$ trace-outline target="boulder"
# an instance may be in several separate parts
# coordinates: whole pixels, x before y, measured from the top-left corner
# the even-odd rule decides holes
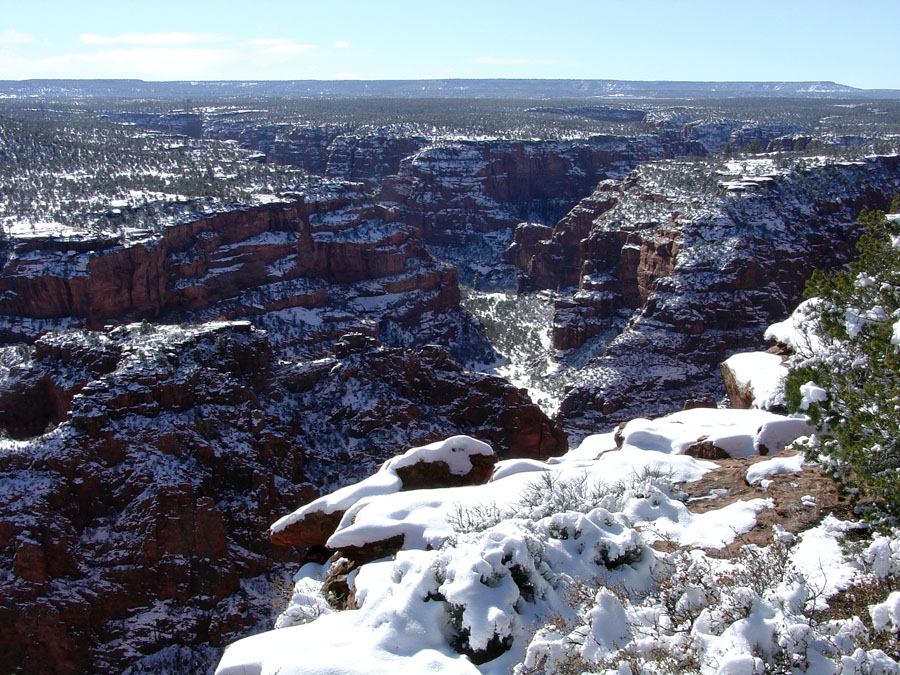
[[[285,546],[325,546],[340,524],[347,510],[364,498],[410,490],[431,489],[483,484],[490,479],[497,456],[488,444],[466,436],[455,436],[442,441],[414,448],[385,462],[375,474],[354,485],[348,486],[314,501],[275,522],[269,529],[269,535],[273,544]],[[376,541],[364,545],[347,547],[343,556],[355,560],[363,559],[374,551],[388,550],[394,545]]]
[[[277,546],[290,546],[303,547],[324,546],[328,539],[337,528],[345,512],[343,509],[328,513],[313,510],[305,513],[295,521],[281,529],[269,529],[269,536],[272,543]]]

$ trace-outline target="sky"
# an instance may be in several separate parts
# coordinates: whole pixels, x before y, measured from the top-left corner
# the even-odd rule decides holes
[[[530,78],[735,81],[834,81],[858,88],[900,88],[900,0],[617,0],[457,0],[320,0],[314,1],[230,0],[80,1],[0,0],[0,79],[57,78],[136,78],[145,80]]]

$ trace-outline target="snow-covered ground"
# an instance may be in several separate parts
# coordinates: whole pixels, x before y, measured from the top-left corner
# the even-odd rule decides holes
[[[765,490],[775,475],[803,471],[803,454],[793,454],[795,440],[810,432],[804,420],[756,410],[697,409],[654,420],[634,420],[618,432],[590,436],[565,456],[548,461],[506,460],[498,463],[488,484],[467,487],[398,491],[394,469],[425,451],[434,462],[458,445],[478,454],[485,450],[474,441],[461,444],[460,439],[411,451],[366,481],[320,500],[323,510],[338,507],[346,513],[328,543],[331,548],[372,545],[400,535],[403,547],[394,555],[358,566],[348,577],[354,609],[336,610],[321,589],[331,563],[304,565],[295,576],[294,595],[273,631],[241,640],[227,648],[217,671],[218,675],[429,672],[433,673],[668,672],[736,673],[789,672],[900,672],[873,636],[881,630],[887,643],[900,620],[898,597],[879,598],[872,608],[873,629],[858,617],[821,619],[830,597],[854,585],[876,582],[900,570],[900,541],[885,537],[851,543],[848,537],[859,525],[830,516],[808,531],[791,533],[776,523],[767,547],[740,545],[740,536],[758,526],[758,515],[775,505]],[[736,458],[751,457],[763,446],[776,457],[750,465],[746,480],[758,485],[758,497],[694,513],[677,486],[717,470],[717,464],[684,453],[693,445],[707,440]],[[815,506],[814,496],[803,496],[801,508]],[[730,556],[716,553],[730,546]]]
[[[466,288],[460,303],[481,322],[491,343],[503,359],[500,363],[483,364],[483,370],[504,377],[514,385],[527,390],[531,399],[549,415],[554,415],[564,395],[564,387],[568,379],[554,359],[555,351],[552,347],[551,336],[555,295],[548,291],[533,294],[521,295],[500,292],[486,293]]]

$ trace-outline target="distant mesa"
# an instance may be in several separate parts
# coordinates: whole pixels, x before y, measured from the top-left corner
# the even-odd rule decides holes
[[[76,80],[54,79],[0,80],[0,96],[144,97],[208,97],[329,96],[427,98],[441,97],[464,98],[581,98],[595,96],[622,96],[658,98],[702,97],[707,98],[752,97],[864,98],[900,98],[900,90],[864,90],[828,81],[781,82],[719,82],[535,79],[361,80],[323,80],[219,81],[172,81],[162,82],[125,79],[88,79]]]

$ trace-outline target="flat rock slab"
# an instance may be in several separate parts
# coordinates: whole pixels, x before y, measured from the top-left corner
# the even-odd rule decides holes
[[[707,473],[699,480],[678,486],[688,495],[687,506],[693,513],[702,513],[722,508],[737,501],[761,498],[774,499],[775,508],[765,509],[758,514],[756,527],[739,537],[729,547],[716,551],[716,555],[729,556],[734,548],[750,543],[765,546],[772,542],[774,525],[778,524],[787,531],[795,534],[817,526],[830,512],[840,519],[858,520],[849,498],[840,494],[836,482],[825,474],[820,467],[806,464],[800,472],[770,476],[768,487],[764,489],[761,485],[749,485],[746,480],[747,471],[752,465],[771,458],[757,457],[713,460],[720,467]],[[812,496],[816,500],[803,500],[807,496]]]

